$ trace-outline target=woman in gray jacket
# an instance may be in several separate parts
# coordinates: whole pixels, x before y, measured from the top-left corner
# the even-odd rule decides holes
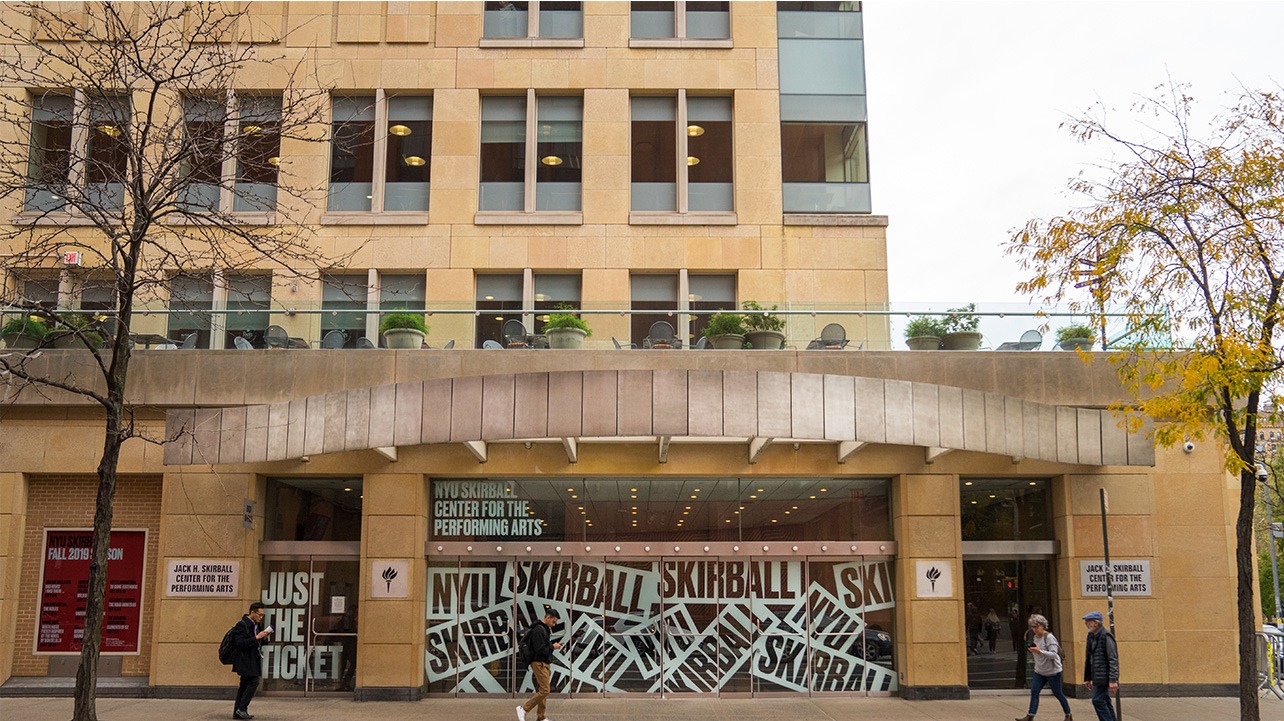
[[[1032,645],[1027,649],[1034,660],[1034,676],[1031,682],[1031,697],[1028,714],[1017,721],[1033,721],[1038,709],[1040,692],[1045,685],[1049,687],[1053,695],[1060,703],[1065,714],[1065,721],[1072,721],[1071,709],[1063,690],[1062,677],[1063,669],[1059,644],[1055,636],[1048,631],[1048,619],[1042,615],[1036,614],[1030,616],[1028,624],[1034,635]]]

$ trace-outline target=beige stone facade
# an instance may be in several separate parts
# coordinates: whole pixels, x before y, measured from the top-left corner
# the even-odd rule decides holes
[[[888,302],[886,218],[875,214],[787,214],[783,208],[780,81],[775,3],[732,2],[726,41],[631,39],[628,2],[585,2],[582,40],[483,39],[483,3],[258,3],[245,34],[292,59],[307,59],[318,83],[340,92],[432,95],[431,188],[427,213],[327,213],[330,145],[283,141],[280,183],[307,192],[281,209],[319,249],[353,256],[345,272],[423,276],[427,310],[468,312],[431,315],[430,350],[220,349],[136,351],[128,396],[146,433],[171,444],[127,443],[117,523],[152,529],[144,652],[123,665],[158,695],[224,694],[237,680],[214,656],[221,635],[250,602],[275,593],[276,573],[314,573],[309,647],[331,649],[323,660],[274,651],[270,692],[349,692],[366,699],[409,699],[425,693],[520,692],[509,661],[510,619],[455,629],[443,647],[443,623],[478,610],[441,589],[468,589],[462,569],[578,563],[566,589],[600,569],[639,569],[657,576],[672,563],[762,563],[783,585],[852,567],[862,583],[858,627],[822,655],[819,630],[770,634],[771,624],[820,616],[813,591],[797,596],[798,612],[731,602],[729,614],[754,608],[755,620],[689,636],[762,655],[779,638],[809,637],[794,665],[760,677],[746,669],[722,687],[628,676],[648,663],[643,654],[626,662],[620,688],[639,693],[898,693],[911,698],[966,697],[970,682],[965,577],[977,559],[1046,563],[1048,611],[1065,646],[1067,679],[1078,676],[1085,633],[1078,617],[1106,603],[1082,592],[1081,563],[1101,559],[1098,487],[1110,491],[1111,556],[1148,564],[1149,595],[1115,599],[1124,683],[1136,692],[1230,693],[1236,683],[1233,549],[1236,494],[1214,448],[1154,449],[1144,432],[1127,434],[1106,411],[1121,391],[1104,359],[1087,366],[1071,353],[877,351],[891,343],[885,316],[860,314]],[[85,488],[97,465],[103,430],[95,406],[59,390],[38,394],[0,387],[0,680],[44,674],[47,661],[32,654],[40,530],[51,524],[90,525],[91,494],[51,511],[47,501],[69,477]],[[630,209],[631,97],[678,93],[730,97],[734,110],[734,209],[718,213],[637,213]],[[582,210],[557,214],[479,211],[482,98],[530,93],[583,96]],[[786,351],[613,350],[611,338],[630,338],[630,279],[646,274],[735,276],[735,299],[844,314],[789,316]],[[576,539],[465,540],[432,532],[438,489],[462,482],[521,486],[619,487],[619,540],[584,529]],[[779,490],[847,483],[857,532],[830,531],[827,519],[779,531],[768,516],[736,537],[679,525],[669,534],[628,522],[631,483],[648,483],[673,511],[688,501],[669,490],[720,481]],[[479,275],[579,274],[582,309],[614,312],[588,316],[595,332],[584,351],[473,349]],[[1034,545],[984,546],[963,538],[963,485],[973,481],[1046,487],[1048,527]],[[171,596],[161,579],[169,562],[195,559],[236,562],[241,576],[234,598]],[[272,284],[272,322],[318,345],[322,298],[321,284],[281,280]],[[340,515],[318,499],[295,521],[281,521],[279,496],[292,482],[359,494],[356,537],[337,540]],[[854,342],[841,352],[800,350],[834,318]],[[920,560],[948,569],[953,588],[925,598],[916,583]],[[630,609],[615,628],[579,626],[579,632],[648,648],[629,628]],[[577,694],[612,692],[605,668],[558,687]],[[41,361],[54,371],[85,367],[84,351],[49,350]],[[462,660],[470,640],[504,648],[443,673],[438,662]],[[243,78],[246,91],[280,91],[284,73]],[[133,330],[166,335],[165,315],[139,313]],[[886,651],[846,648],[875,630],[889,637]],[[622,655],[586,645],[575,664]],[[574,521],[579,494],[561,498],[556,512]],[[568,589],[558,601],[590,620]],[[387,597],[396,578],[407,583],[402,597]],[[712,606],[736,595],[724,585]],[[866,485],[881,500],[863,506]]]

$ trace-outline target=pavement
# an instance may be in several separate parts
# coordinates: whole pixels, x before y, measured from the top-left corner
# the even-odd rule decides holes
[[[891,719],[913,721],[1004,721],[1025,715],[1027,695],[985,695],[962,701],[905,701],[898,698],[871,698],[639,699],[625,698],[549,699],[548,716],[551,721],[667,721],[674,718],[711,721],[884,721]],[[355,702],[347,699],[279,698],[256,698],[250,709],[259,721],[299,721],[320,719],[354,721],[515,721],[515,699],[475,698],[434,698],[412,703]],[[231,718],[231,701],[111,698],[97,701],[98,718],[102,721],[187,721]],[[1130,721],[1238,721],[1238,701],[1234,698],[1124,698],[1124,718]],[[71,717],[72,701],[66,698],[0,698],[0,717],[10,721],[66,721]],[[1261,721],[1284,721],[1284,702],[1271,697],[1262,699]],[[1058,721],[1062,718],[1056,700],[1045,694],[1041,701],[1039,719]],[[1087,700],[1071,699],[1071,709],[1079,721],[1091,721],[1096,718]]]

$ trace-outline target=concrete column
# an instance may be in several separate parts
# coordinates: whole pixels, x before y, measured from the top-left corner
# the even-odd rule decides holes
[[[363,528],[361,548],[361,604],[358,612],[357,699],[362,700],[414,700],[420,697],[424,683],[426,588],[426,560],[424,550],[427,538],[429,497],[426,478],[421,474],[367,474],[363,484]],[[390,561],[408,561],[408,598],[372,598],[371,584],[383,580],[372,576],[371,568]]]
[[[15,644],[21,564],[23,551],[26,514],[26,481],[22,473],[0,473],[0,684],[9,679],[12,673]]]
[[[168,472],[163,482],[159,550],[156,565],[155,614],[150,679],[158,695],[190,695],[193,688],[236,687],[239,678],[215,660],[218,645],[226,631],[245,613],[249,603],[259,599],[262,586],[258,547],[264,531],[262,485],[254,474],[187,472]],[[164,584],[169,560],[226,560],[240,563],[238,594],[232,598],[168,598]],[[256,499],[253,529],[243,528],[243,499]]]
[[[955,699],[968,698],[962,557],[960,534],[958,476],[950,474],[933,475],[901,475],[893,479],[893,531],[897,546],[895,586],[898,600],[895,641],[901,676],[900,695],[907,699]],[[917,561],[928,561],[949,566],[952,578],[952,595],[947,598],[917,598]]]

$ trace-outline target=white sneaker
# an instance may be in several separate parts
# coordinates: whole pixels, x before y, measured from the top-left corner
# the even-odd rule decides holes
[[[526,712],[523,707],[520,705],[516,707],[516,713],[518,721],[526,721]]]

